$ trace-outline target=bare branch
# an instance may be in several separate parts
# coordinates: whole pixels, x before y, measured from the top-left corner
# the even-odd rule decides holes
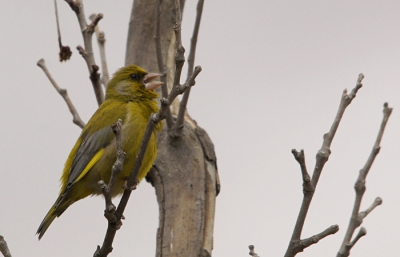
[[[197,12],[192,36],[191,41],[190,49],[188,59],[188,69],[187,78],[188,80],[191,76],[193,72],[194,68],[195,57],[197,44],[199,31],[201,20],[203,9],[204,4],[204,0],[199,0],[197,6]]]
[[[92,23],[90,25],[89,24],[87,29],[90,31],[87,31],[93,34],[97,25],[98,25],[99,21],[103,18],[103,14],[99,14],[95,15],[93,13],[93,18],[91,19]]]
[[[154,37],[155,41],[157,57],[157,61],[159,70],[160,73],[166,74],[165,68],[162,56],[161,38],[160,33],[161,35],[160,29],[161,25],[160,24],[160,13],[161,15],[160,8],[160,4],[161,0],[156,0],[156,18],[155,35]],[[162,95],[163,99],[168,97],[168,88],[166,76],[162,76],[161,81],[165,83],[161,86]],[[169,107],[166,114],[166,121],[168,129],[173,127],[173,121],[171,111]]]
[[[337,255],[337,257],[343,257],[348,256],[350,255],[350,251],[360,238],[366,235],[367,233],[366,229],[363,227],[361,227],[358,233],[354,239],[349,243],[347,243],[344,247],[344,249],[346,249],[344,253],[340,253],[340,251]]]
[[[339,230],[339,226],[337,225],[333,225],[328,228],[320,233],[313,236],[309,238],[302,240],[301,240],[300,244],[303,248],[301,251],[309,246],[317,243],[322,239],[330,235],[332,235],[338,232]]]
[[[324,165],[328,160],[329,156],[331,152],[330,147],[343,115],[347,107],[352,101],[355,98],[358,91],[362,86],[362,80],[365,76],[363,74],[359,74],[357,81],[356,87],[352,90],[350,94],[347,94],[347,90],[344,90],[338,111],[334,121],[329,132],[324,134],[324,138],[323,143],[321,148],[317,154],[316,158],[317,160],[315,168],[312,179],[312,182],[315,188],[322,170]]]
[[[254,251],[254,245],[249,245],[248,247],[250,251],[249,254],[250,255],[254,257],[261,257],[256,253]]]
[[[112,201],[112,193],[114,185],[118,175],[122,172],[123,168],[123,164],[126,156],[126,154],[122,149],[121,133],[122,127],[122,121],[120,118],[117,122],[112,125],[112,129],[116,137],[117,151],[116,156],[116,160],[112,168],[112,171],[109,183],[106,185],[103,180],[98,182],[98,183],[102,190],[102,192],[105,198],[105,208],[104,215],[108,221],[108,227],[107,231],[102,247],[98,246],[94,255],[94,257],[106,256],[113,250],[112,245],[113,239],[117,230],[121,227],[122,224],[115,214],[116,208]]]
[[[92,23],[88,25],[85,17],[83,5],[83,0],[78,1],[68,0],[64,0],[69,4],[71,8],[76,14],[83,38],[84,44],[84,49],[80,46],[76,47],[86,62],[95,94],[98,105],[100,105],[104,100],[104,93],[101,87],[100,78],[100,74],[97,73],[98,67],[95,63],[94,52],[93,54],[92,38],[95,28],[100,20],[103,18],[103,14],[99,14],[94,17]],[[94,68],[97,67],[97,70]]]
[[[102,72],[102,76],[101,81],[104,87],[105,89],[109,81],[109,75],[108,68],[105,51],[105,43],[106,41],[104,32],[100,32],[100,30],[98,24],[95,27],[95,33],[96,35],[99,48],[101,62]],[[97,15],[93,14],[88,18],[94,23],[96,16]]]
[[[383,118],[375,143],[367,161],[363,168],[360,171],[354,187],[355,187],[356,195],[354,204],[351,216],[347,230],[344,238],[338,253],[337,252],[337,257],[344,257],[349,256],[351,247],[352,248],[359,238],[353,240],[353,242],[350,242],[356,228],[360,226],[364,219],[374,208],[382,203],[382,198],[377,197],[372,205],[365,211],[359,212],[363,196],[366,190],[365,184],[366,178],[371,167],[375,159],[379,152],[380,148],[380,143],[387,123],[392,111],[392,108],[389,108],[387,103],[385,102],[383,112]]]
[[[7,243],[4,239],[4,237],[0,235],[0,251],[3,255],[5,257],[12,257],[12,256],[9,250]]]
[[[379,197],[377,197],[368,209],[359,213],[359,220],[361,221],[360,225],[362,223],[363,219],[367,217],[369,213],[371,213],[375,208],[383,203],[382,199]]]
[[[85,125],[85,124],[81,119],[77,111],[67,93],[67,90],[65,89],[60,88],[53,78],[52,77],[45,64],[45,63],[44,59],[40,59],[37,63],[37,64],[44,72],[56,90],[63,98],[67,105],[69,110],[73,117],[73,123],[83,129]]]
[[[314,192],[315,189],[311,183],[311,179],[307,171],[305,160],[304,150],[302,149],[299,153],[297,150],[293,149],[292,148],[292,153],[294,156],[296,160],[300,165],[301,170],[302,174],[303,182],[303,193],[305,194]]]
[[[291,243],[289,243],[293,246],[291,247],[292,253],[291,253],[293,256],[300,252],[303,252],[304,249],[312,245],[317,243],[322,239],[330,235],[332,235],[338,232],[339,230],[339,226],[337,225],[333,225],[331,226],[320,233],[306,239],[301,240],[291,241]]]
[[[56,0],[54,0],[55,8],[56,21],[57,27],[58,41],[60,50],[59,54],[59,58],[60,62],[69,60],[72,54],[72,53],[69,46],[64,46],[62,45],[60,28],[59,21],[58,11],[57,4]]]
[[[61,35],[59,22],[58,9],[57,4],[57,0],[54,0],[55,10],[56,19],[57,31],[58,39],[60,47],[62,45],[61,42]]]
[[[357,235],[356,236],[348,246],[349,246],[349,250],[356,244],[359,239],[367,234],[367,232],[365,228],[363,227],[361,227]]]
[[[203,10],[204,0],[199,0],[197,6],[197,12],[193,34],[191,39],[191,43],[190,50],[188,58],[188,70],[187,79],[189,79],[193,72],[196,49],[199,30],[202,14]],[[174,136],[180,136],[182,132],[185,113],[191,89],[189,88],[184,94],[180,103],[179,113],[178,114],[174,129]]]
[[[316,156],[316,162],[310,185],[307,189],[303,186],[303,200],[295,226],[292,235],[288,248],[285,254],[285,257],[292,257],[296,255],[299,251],[301,248],[301,251],[306,247],[300,248],[296,246],[302,241],[300,240],[302,231],[309,208],[321,173],[324,166],[328,159],[331,152],[330,147],[343,115],[347,107],[352,101],[355,98],[358,91],[362,86],[361,82],[364,77],[362,73],[358,77],[357,82],[355,87],[350,94],[347,94],[347,90],[344,90],[341,99],[340,105],[333,123],[328,133],[324,134],[322,147],[318,152]],[[303,179],[307,179],[305,168],[305,162],[303,168],[300,163],[302,169]],[[298,162],[301,161],[301,155],[296,158],[297,152],[294,152],[296,160],[299,158]]]

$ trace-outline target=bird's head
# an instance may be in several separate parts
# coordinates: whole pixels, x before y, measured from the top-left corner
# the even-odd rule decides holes
[[[161,74],[155,73],[148,73],[143,69],[138,66],[134,65],[130,65],[119,69],[113,76],[107,86],[106,93],[106,99],[119,99],[127,101],[138,100],[154,99],[158,97],[158,94],[154,90],[163,84],[163,82],[157,81],[155,79],[162,75]]]

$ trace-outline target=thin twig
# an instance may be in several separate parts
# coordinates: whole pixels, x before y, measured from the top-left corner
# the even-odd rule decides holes
[[[303,181],[303,191],[304,193],[309,192],[313,192],[314,190],[314,188],[311,183],[311,179],[307,171],[307,170],[305,162],[305,156],[303,148],[300,152],[296,151],[298,150],[292,149],[292,153],[299,164],[301,169]]]
[[[168,99],[162,98],[161,101],[161,107],[159,111],[155,114],[151,115],[149,120],[144,134],[142,140],[141,145],[132,170],[129,177],[127,181],[127,186],[123,194],[117,209],[114,214],[117,218],[118,221],[123,217],[123,213],[129,200],[132,190],[129,188],[133,188],[137,183],[137,176],[139,172],[141,165],[143,161],[146,149],[154,129],[158,123],[165,119],[166,112],[170,105],[176,97],[180,94],[184,93],[187,89],[195,84],[195,79],[201,71],[201,67],[197,66],[189,80],[183,85],[178,85],[173,88],[168,97]],[[110,224],[109,224],[103,244],[104,249],[112,249],[112,243],[114,239],[116,231],[110,227]],[[102,251],[98,248],[96,252],[97,253],[96,257],[107,256],[109,252]]]
[[[116,160],[112,167],[112,171],[110,179],[108,185],[105,184],[104,181],[99,181],[98,183],[102,190],[102,192],[105,198],[105,208],[104,215],[108,221],[108,228],[102,247],[98,246],[93,257],[102,256],[101,254],[108,255],[112,250],[112,241],[113,237],[107,236],[111,234],[115,234],[116,232],[122,224],[117,218],[114,214],[116,209],[115,205],[112,202],[112,193],[114,185],[118,175],[122,172],[123,168],[123,164],[126,156],[126,154],[122,149],[121,131],[122,129],[122,120],[120,119],[112,125],[112,129],[116,137],[116,143],[117,147]]]
[[[361,227],[355,238],[348,244],[350,250],[355,244],[356,244],[359,239],[367,234],[367,232],[365,228],[363,227]]]
[[[203,10],[204,0],[199,0],[197,6],[197,12],[194,29],[193,30],[193,34],[191,39],[191,43],[190,50],[188,58],[188,72],[187,79],[192,75],[194,67],[195,56],[197,43],[200,24]],[[190,96],[191,88],[189,88],[184,94],[180,103],[179,112],[175,123],[173,136],[181,136],[182,130],[183,128],[184,118],[189,97]]]
[[[254,251],[254,245],[249,245],[248,247],[250,251],[249,254],[250,256],[257,257],[261,257],[256,253]]]
[[[109,81],[108,65],[107,64],[105,49],[105,43],[106,41],[104,32],[100,32],[99,26],[98,23],[95,27],[95,33],[96,35],[99,48],[101,62],[102,72],[102,76],[101,81],[104,87],[105,89]],[[88,18],[93,22],[97,15],[93,14]]]
[[[301,252],[306,248],[312,245],[317,243],[322,239],[330,235],[332,235],[338,232],[339,230],[339,226],[337,225],[333,225],[331,226],[320,233],[306,239],[301,240],[296,244],[297,248],[296,250],[297,252]]]
[[[166,74],[165,68],[162,56],[161,40],[160,31],[161,24],[160,23],[161,19],[160,18],[161,12],[160,10],[161,6],[160,1],[162,0],[156,0],[156,17],[155,36],[154,36],[156,48],[157,60],[159,70],[162,74]],[[162,76],[161,81],[165,83],[161,86],[162,95],[163,99],[168,97],[168,89],[166,76]],[[171,112],[169,107],[167,111],[166,116],[166,123],[168,128],[172,128],[173,126],[173,121]]]
[[[55,8],[56,21],[58,38],[59,47],[60,51],[59,54],[59,58],[60,62],[69,60],[72,54],[72,53],[69,46],[63,46],[62,44],[60,28],[59,21],[58,11],[57,4],[57,0],[54,0]]]
[[[392,108],[389,108],[386,102],[383,109],[383,117],[377,137],[372,150],[367,161],[364,166],[360,171],[354,187],[355,187],[356,195],[354,204],[351,216],[347,230],[340,248],[338,254],[337,252],[337,257],[344,257],[349,256],[351,248],[353,247],[359,238],[350,242],[356,228],[360,226],[366,216],[376,207],[382,203],[382,198],[377,197],[372,205],[366,211],[360,212],[361,201],[366,190],[365,184],[366,182],[366,178],[371,167],[380,150],[380,143],[382,139],[385,128],[392,111]]]
[[[85,124],[81,119],[77,111],[68,95],[67,90],[65,89],[60,88],[53,78],[52,77],[45,64],[45,63],[44,59],[40,59],[37,63],[37,64],[44,72],[58,93],[62,96],[65,101],[67,105],[69,110],[73,117],[73,123],[83,129],[85,125]]]
[[[359,74],[355,88],[348,95],[346,90],[343,91],[339,108],[333,123],[328,133],[324,134],[322,147],[318,152],[316,156],[316,162],[310,185],[309,190],[305,190],[303,187],[303,200],[296,223],[286,252],[284,257],[291,257],[295,256],[298,252],[302,251],[306,249],[298,246],[302,243],[301,236],[302,230],[304,226],[305,220],[320,176],[323,168],[328,159],[331,152],[330,147],[343,115],[347,107],[352,101],[355,98],[358,91],[362,86],[361,82],[364,77],[363,74]],[[335,227],[339,228],[335,225],[330,227]],[[304,181],[304,174],[303,179]]]
[[[0,235],[0,251],[3,255],[5,257],[12,257],[12,256],[9,250],[7,243],[4,239],[4,237]]]
[[[196,16],[195,23],[192,36],[191,41],[190,49],[188,59],[188,68],[187,79],[189,79],[193,73],[194,67],[196,50],[200,25],[203,11],[204,1],[205,0],[199,0],[197,6],[197,11]]]
[[[101,86],[100,79],[100,74],[98,74],[98,67],[95,63],[94,52],[93,54],[92,38],[95,28],[100,20],[103,18],[103,14],[97,14],[93,19],[92,23],[88,25],[86,21],[83,5],[83,0],[78,1],[68,0],[64,0],[69,4],[71,8],[76,14],[83,38],[84,44],[84,48],[80,46],[76,46],[78,50],[86,62],[95,94],[98,105],[100,105],[104,100],[104,93]]]

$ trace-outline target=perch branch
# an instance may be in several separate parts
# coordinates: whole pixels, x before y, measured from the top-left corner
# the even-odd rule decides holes
[[[83,129],[85,125],[85,124],[81,119],[77,111],[68,95],[67,90],[65,89],[60,88],[53,78],[52,77],[45,64],[45,63],[44,59],[40,59],[37,63],[37,64],[44,72],[56,90],[63,98],[67,105],[69,110],[73,117],[73,123]]]
[[[259,255],[258,254],[254,252],[254,245],[249,245],[248,247],[250,251],[249,254],[251,256],[255,257],[259,257]]]
[[[109,81],[108,65],[107,64],[105,49],[105,43],[106,41],[104,32],[100,32],[99,26],[97,24],[95,27],[95,33],[96,35],[99,48],[101,63],[102,72],[102,76],[101,81],[104,87],[105,89]],[[96,16],[97,15],[93,14],[88,18],[93,22],[95,20]]]
[[[102,192],[105,198],[105,208],[104,215],[108,221],[108,226],[106,236],[103,243],[102,247],[98,246],[96,251],[93,257],[103,256],[107,256],[112,250],[112,241],[115,234],[122,224],[120,220],[118,220],[114,214],[116,209],[115,205],[112,202],[112,193],[114,185],[118,175],[122,172],[123,168],[123,164],[126,156],[126,154],[122,149],[121,133],[122,127],[122,121],[120,118],[117,122],[112,125],[112,129],[116,137],[117,152],[116,153],[116,161],[112,167],[112,171],[110,179],[108,185],[105,184],[104,181],[99,181],[98,183],[102,190]]]
[[[92,38],[95,28],[100,20],[103,18],[103,14],[97,14],[93,19],[92,23],[88,25],[85,17],[83,5],[83,0],[78,1],[68,0],[64,0],[69,4],[71,8],[76,14],[83,38],[84,44],[84,48],[80,46],[77,46],[77,49],[84,59],[87,65],[90,77],[95,94],[98,105],[100,105],[104,100],[104,93],[101,87],[100,79],[100,75],[98,72],[98,67],[95,63],[94,52],[93,54]]]
[[[354,187],[355,187],[356,196],[351,216],[347,230],[340,248],[338,254],[337,252],[337,257],[344,257],[349,256],[351,248],[353,247],[359,238],[352,240],[355,242],[350,242],[356,228],[360,226],[366,216],[376,207],[382,203],[382,198],[377,197],[372,205],[365,211],[359,212],[363,196],[366,190],[365,184],[368,173],[374,161],[380,150],[380,143],[382,139],[385,128],[392,111],[392,108],[389,108],[386,102],[383,109],[383,119],[375,142],[372,150],[367,161],[364,166],[360,171]]]
[[[10,257],[12,256],[9,250],[7,243],[4,239],[4,237],[0,235],[0,251],[3,255],[5,257]]]
[[[305,187],[303,187],[303,200],[291,238],[289,244],[288,248],[285,254],[285,257],[291,257],[295,256],[298,252],[303,251],[306,247],[303,248],[297,247],[301,242],[301,235],[302,231],[309,208],[321,173],[324,166],[328,159],[331,152],[330,147],[343,115],[347,107],[352,101],[355,98],[358,91],[362,86],[361,82],[364,77],[363,74],[359,74],[355,88],[351,92],[350,94],[347,94],[347,89],[343,92],[337,113],[332,125],[328,133],[324,134],[323,139],[323,143],[321,148],[318,152],[316,156],[316,162],[310,185],[309,190],[305,190]],[[336,226],[338,230],[338,228],[336,225],[331,227],[331,228]],[[299,162],[301,167],[302,164]],[[294,154],[297,152],[295,150]],[[297,161],[296,154],[295,156]],[[303,175],[304,171],[302,171]],[[304,181],[304,174],[303,178]],[[305,163],[304,166],[305,169]]]
[[[184,93],[187,89],[195,84],[195,79],[201,71],[201,67],[197,66],[189,80],[185,84],[174,86],[167,99],[163,98],[161,100],[161,107],[159,111],[155,114],[151,115],[149,120],[144,134],[142,140],[141,145],[132,170],[128,179],[126,188],[123,194],[117,209],[114,214],[117,220],[121,220],[124,211],[129,200],[132,191],[131,188],[134,188],[137,184],[137,176],[139,172],[145,153],[147,146],[154,129],[158,123],[164,119],[168,108],[175,98],[180,94]],[[116,231],[110,228],[110,222],[108,227],[104,241],[109,240],[109,249],[112,249],[112,243],[115,236]],[[101,251],[98,246],[96,257],[108,256],[108,253]]]
[[[161,39],[161,35],[160,37],[161,32],[160,29],[161,25],[160,23],[161,19],[160,17],[161,13],[160,8],[160,1],[162,0],[156,0],[156,17],[155,36],[154,36],[156,48],[157,60],[159,71],[160,72],[164,74],[166,74],[162,56]],[[166,76],[162,76],[161,81],[165,83],[161,86],[162,96],[163,98],[167,98],[168,94],[168,89]],[[166,121],[168,129],[173,127],[173,121],[171,111],[169,107],[166,114]]]
[[[192,75],[194,67],[194,63],[197,43],[201,19],[203,10],[204,0],[199,0],[197,6],[197,11],[194,29],[193,30],[193,34],[191,39],[191,43],[190,50],[188,58],[188,72],[187,79]],[[174,128],[174,136],[181,136],[182,131],[183,127],[185,113],[191,89],[190,87],[184,94],[180,103],[179,111],[176,122]]]
[[[69,60],[72,54],[72,53],[69,46],[64,46],[62,45],[61,34],[60,29],[58,11],[57,2],[58,1],[54,0],[55,8],[56,21],[58,38],[59,48],[60,48],[59,57],[60,62]]]

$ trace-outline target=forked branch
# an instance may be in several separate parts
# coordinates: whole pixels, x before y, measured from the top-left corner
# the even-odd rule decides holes
[[[353,235],[356,229],[362,224],[363,220],[373,209],[382,204],[382,198],[377,197],[371,206],[367,210],[360,212],[361,201],[366,190],[365,184],[366,182],[366,178],[373,163],[380,150],[380,143],[382,139],[385,128],[389,118],[392,112],[392,108],[389,108],[386,102],[383,109],[383,119],[381,123],[377,138],[368,159],[363,167],[360,171],[354,187],[355,187],[356,196],[351,216],[347,230],[345,236],[338,253],[337,252],[337,257],[346,257],[350,255],[350,251],[359,239],[366,234],[365,228],[361,228],[357,236],[351,241]]]
[[[83,5],[83,0],[76,1],[70,0],[65,0],[76,14],[80,27],[83,38],[84,43],[84,47],[76,46],[79,52],[86,62],[88,69],[90,77],[95,94],[98,105],[100,105],[104,100],[104,93],[101,87],[100,79],[100,75],[98,72],[99,69],[95,62],[92,43],[92,36],[99,21],[103,18],[103,14],[97,14],[93,19],[92,23],[88,25],[86,21]]]
[[[324,134],[322,147],[318,152],[316,156],[316,162],[311,181],[309,183],[309,178],[304,159],[304,153],[302,150],[299,154],[296,150],[292,150],[293,155],[300,165],[303,179],[303,200],[293,232],[286,252],[284,257],[292,257],[303,250],[307,247],[317,242],[321,239],[338,231],[339,227],[335,225],[332,226],[320,233],[310,238],[301,240],[301,234],[310,205],[320,176],[323,168],[328,159],[331,152],[330,147],[343,115],[347,107],[352,101],[355,98],[358,91],[362,86],[361,82],[364,77],[363,74],[359,74],[355,88],[347,95],[347,90],[344,90],[336,116],[328,133]]]
[[[197,6],[197,11],[194,29],[193,30],[193,34],[191,39],[191,43],[190,50],[188,58],[188,70],[187,79],[189,79],[193,72],[194,66],[195,56],[198,36],[201,20],[203,10],[204,0],[199,0]],[[190,95],[191,89],[189,88],[184,94],[181,101],[177,118],[174,128],[173,136],[181,136],[187,104]]]

